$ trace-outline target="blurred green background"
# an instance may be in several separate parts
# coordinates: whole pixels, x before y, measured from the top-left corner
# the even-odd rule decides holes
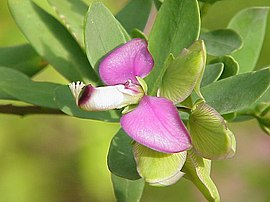
[[[63,116],[38,115],[22,117],[0,114],[0,202],[58,202],[115,201],[110,180],[110,174],[106,165],[106,156],[109,146],[110,140],[119,128],[119,124],[112,124]],[[229,125],[236,136],[238,145],[236,156],[230,160],[213,162],[212,176],[220,192],[222,201],[257,201],[270,201],[270,138],[261,131],[254,120],[242,123]],[[149,202],[205,201],[201,194],[189,181],[182,179],[175,185],[164,188],[157,188],[146,185],[142,201]],[[207,15],[203,20],[203,26],[209,29],[215,29],[225,27],[232,16],[243,8],[254,6],[270,6],[270,0],[224,0],[211,7]],[[8,46],[23,43],[27,41],[16,26],[8,10],[6,0],[0,0],[0,46]],[[267,27],[266,38],[261,56],[257,66],[258,68],[270,65],[270,18]],[[68,83],[50,67],[45,70],[36,76],[35,80],[51,81]],[[123,0],[108,0],[103,2],[115,13],[127,2]],[[41,5],[46,6],[46,0],[37,0]]]

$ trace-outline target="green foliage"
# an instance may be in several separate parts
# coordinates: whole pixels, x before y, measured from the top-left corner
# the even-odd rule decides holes
[[[21,72],[31,77],[43,69],[48,63],[37,54],[35,50],[34,51],[30,44],[25,44],[16,46],[8,47],[1,47],[0,50],[0,66],[6,66],[12,68]]]
[[[206,104],[199,104],[192,112],[189,118],[188,126],[192,141],[194,151],[201,157],[213,160],[216,159],[223,159],[231,157],[234,155],[235,148],[233,135],[227,127],[223,118],[211,107]]]
[[[154,69],[146,79],[146,83],[148,84],[149,92],[150,95],[155,95],[160,84],[160,80],[156,78],[162,77],[164,63],[170,53],[176,56],[181,52],[183,48],[189,47],[198,37],[200,26],[199,8],[196,0],[166,0],[159,10],[158,14],[150,34],[149,39],[149,50],[152,55],[154,59],[155,65]]]
[[[186,99],[190,95],[194,88],[200,75],[203,70],[205,63],[204,56],[206,53],[204,52],[203,45],[202,41],[196,41],[192,46],[193,50],[186,49],[186,52],[170,62],[166,68],[166,71],[163,76],[160,91],[160,95],[169,99],[176,103],[180,102]]]
[[[237,14],[237,15],[233,17],[228,26],[228,28],[235,30],[242,38],[244,46],[239,50],[232,54],[239,64],[240,68],[240,73],[252,71],[255,67],[260,54],[265,34],[267,18],[268,14],[269,8],[265,7],[260,7],[256,8],[249,8],[242,11]]]
[[[191,150],[189,150],[188,153],[186,162],[182,170],[186,174],[183,176],[193,182],[195,186],[199,189],[208,201],[218,202],[220,201],[220,197],[217,189],[215,185],[210,176],[211,168],[211,161],[198,156]]]
[[[199,41],[199,43],[195,43],[191,46],[189,48],[190,51],[196,51],[198,48],[199,46],[202,51],[201,54],[202,52],[201,58],[202,56],[202,69],[198,78],[194,87],[194,92],[203,100],[204,100],[203,95],[201,93],[201,84],[203,77],[205,69],[206,63],[206,51],[205,46],[203,41]]]
[[[173,184],[179,180],[184,174],[184,173],[180,171],[185,162],[187,153],[186,151],[173,154],[168,154],[155,151],[137,143],[135,143],[133,147],[135,157],[137,165],[137,169],[140,174],[146,182],[153,186],[167,186]]]
[[[130,35],[135,28],[141,30],[143,30],[144,29],[148,19],[150,12],[152,4],[152,1],[150,0],[131,0],[124,8],[117,13],[116,18],[121,24]],[[139,15],[138,13],[139,10]]]
[[[254,72],[263,43],[266,27],[268,11],[267,7],[250,8],[242,11],[232,18],[227,28],[223,28],[200,33],[201,23],[200,13],[205,15],[208,8],[218,0],[183,0],[155,0],[154,3],[159,10],[149,37],[148,47],[154,61],[154,68],[148,76],[144,79],[137,77],[138,82],[144,90],[145,94],[167,98],[177,104],[179,111],[189,130],[192,141],[193,148],[188,151],[172,154],[168,154],[155,151],[136,143],[121,129],[117,133],[112,139],[107,159],[108,167],[112,174],[112,180],[117,201],[139,201],[142,195],[145,181],[154,186],[165,186],[173,184],[185,173],[184,177],[192,181],[209,201],[220,201],[218,190],[210,177],[211,160],[229,158],[234,155],[236,148],[236,143],[234,135],[227,127],[225,120],[232,121],[238,121],[255,118],[266,133],[270,134],[270,67]],[[48,64],[52,65],[63,77],[70,81],[80,80],[95,85],[101,85],[98,75],[99,62],[114,49],[131,39],[129,34],[134,38],[148,38],[141,30],[145,28],[150,12],[152,4],[152,0],[132,0],[115,16],[100,2],[91,3],[90,7],[82,1],[47,0],[57,13],[58,17],[31,0],[8,0],[10,10],[18,26],[30,43],[11,47],[0,47],[0,99],[20,101],[42,108],[62,111],[68,115],[80,118],[112,122],[119,122],[121,110],[112,110],[105,112],[87,112],[80,109],[77,105],[68,86],[49,82],[36,82],[29,78],[39,72]],[[138,106],[130,105],[121,113],[128,113]],[[208,53],[209,59],[205,61]]]
[[[97,82],[97,77],[90,67],[89,63],[85,55],[79,46],[67,30],[55,19],[43,10],[36,5],[30,0],[8,0],[9,4],[10,10],[17,24],[31,44],[36,51],[44,58],[60,73],[70,81],[78,80]]]
[[[84,26],[84,18],[88,8],[88,5],[81,0],[72,1],[62,0],[48,0],[48,1],[52,6],[58,15],[63,24],[71,33],[75,40],[79,43],[81,47],[84,47],[83,26]]]
[[[215,64],[210,64],[206,66],[205,70],[201,84],[201,87],[203,87],[216,81],[219,79],[222,73],[224,68],[224,64],[222,63],[213,63]]]
[[[23,74],[15,70],[9,69],[10,68],[1,67],[0,70],[1,79],[0,88],[0,92],[2,91],[4,92],[13,98],[29,103],[39,106],[51,108],[58,108],[55,103],[54,100],[54,92],[55,88],[60,86],[59,84],[55,84],[46,82],[34,82],[29,79]]]
[[[108,154],[107,160],[109,169],[113,174],[127,179],[134,180],[139,179],[140,177],[136,169],[136,163],[134,159],[132,147],[132,142],[133,140],[122,130],[124,129],[120,129],[111,141],[110,148]]]
[[[220,77],[219,76],[219,80],[222,79],[233,76],[238,74],[239,70],[239,66],[235,59],[232,56],[226,55],[227,56],[219,57],[211,61],[210,64],[218,63],[222,63],[224,64],[224,68],[222,73]]]
[[[134,38],[140,38],[145,40],[148,41],[148,38],[143,32],[138,29],[133,29],[133,31],[131,33],[131,37]]]
[[[266,134],[270,135],[270,102],[267,103],[265,102],[261,102],[263,103],[258,104],[255,109],[255,115],[257,119],[259,124],[262,129]],[[268,100],[270,101],[270,99]]]
[[[120,24],[106,7],[101,3],[96,2],[91,5],[88,11],[86,19],[85,32],[85,38],[86,52],[89,60],[91,64],[94,68],[97,73],[98,71],[98,65],[101,59],[107,54],[115,48],[120,45],[126,42],[124,30]]]
[[[257,100],[265,93],[268,88],[270,84],[270,69],[266,68],[256,72],[252,72],[238,75],[224,79],[218,81],[206,86],[202,88],[202,93],[207,103],[211,106],[221,114],[225,114],[240,110],[245,108],[251,105]]]
[[[116,176],[117,175],[112,174],[111,177],[114,189],[115,196],[117,200],[117,202],[135,202],[140,201],[140,199],[142,195],[144,187],[144,180],[142,179],[134,180],[130,180]]]
[[[265,133],[269,135],[270,131],[269,129],[270,127],[270,119],[269,115],[270,103],[270,86],[266,92],[265,92],[263,96],[258,99],[255,103],[249,106],[244,109],[239,111],[236,113],[237,115],[238,116],[234,117],[233,121],[243,121],[248,120],[254,118],[256,118],[259,124],[259,125]]]
[[[14,85],[14,83],[19,82],[22,84],[29,81],[29,78],[24,74],[12,69],[5,67],[0,67],[0,73],[1,71],[0,78],[0,85]],[[16,100],[16,98],[9,94],[5,91],[5,88],[1,87],[0,90],[0,98],[3,99]]]
[[[221,56],[229,54],[242,47],[242,42],[241,38],[235,31],[228,29],[218,29],[220,30],[216,30],[208,32],[203,33],[200,35],[200,39],[204,40],[206,47],[207,53],[214,56]]]
[[[154,0],[154,4],[157,10],[159,10],[163,2],[163,0]]]
[[[221,0],[199,0],[199,1],[207,3],[211,3],[211,4],[219,1],[223,1]]]

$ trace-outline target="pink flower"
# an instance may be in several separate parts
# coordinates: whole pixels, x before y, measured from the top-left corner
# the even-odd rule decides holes
[[[72,82],[69,86],[76,100],[77,105],[84,110],[93,111],[100,111],[104,110],[117,109],[134,104],[139,104],[134,110],[123,115],[120,121],[122,127],[127,134],[137,142],[154,150],[166,153],[175,153],[187,150],[191,147],[191,141],[187,130],[179,116],[178,112],[172,101],[161,97],[155,97],[146,95],[137,79],[138,77],[145,78],[150,72],[154,65],[153,59],[147,48],[147,42],[142,39],[134,39],[117,48],[107,55],[100,64],[99,69],[100,78],[108,86],[102,87],[94,87],[90,84],[86,85],[80,82]]]

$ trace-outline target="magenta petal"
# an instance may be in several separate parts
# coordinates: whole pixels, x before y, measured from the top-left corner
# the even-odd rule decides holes
[[[125,132],[132,138],[139,143],[154,150],[167,153],[174,153],[183,151],[189,149],[191,146],[191,141],[188,132],[180,118],[177,110],[171,101],[164,98],[152,97],[148,96],[144,96],[140,102],[139,106],[134,110],[122,116],[120,122]]]
[[[134,39],[119,47],[114,50],[107,56],[101,62],[99,68],[99,73],[101,78],[105,84],[109,85],[122,84],[129,80],[133,81],[133,83],[137,83],[136,76],[142,77],[142,78],[146,76],[152,70],[153,66],[153,59],[149,52],[147,48],[147,42],[142,39]]]

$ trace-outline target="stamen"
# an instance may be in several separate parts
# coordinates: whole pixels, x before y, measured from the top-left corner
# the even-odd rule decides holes
[[[129,80],[123,85],[127,88],[133,83],[131,82],[133,81]]]
[[[82,90],[85,86],[85,84],[83,82],[79,81],[75,82],[73,82],[69,84],[69,87],[73,95],[76,100],[77,104],[78,103],[78,99],[80,94]]]
[[[131,92],[129,93],[127,92],[129,91],[125,91],[125,93],[127,93],[133,95],[134,93],[138,93],[143,92],[143,91],[140,85],[133,83],[132,80],[129,80],[125,83],[124,84],[125,90],[128,90]]]

